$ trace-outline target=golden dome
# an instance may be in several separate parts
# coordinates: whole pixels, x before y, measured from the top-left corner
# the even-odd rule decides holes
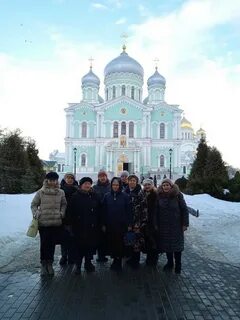
[[[199,135],[206,135],[206,131],[204,129],[200,128],[201,129],[197,130],[196,134]]]
[[[189,121],[184,117],[183,118],[181,121],[181,128],[185,129],[189,129],[193,130],[191,122]]]

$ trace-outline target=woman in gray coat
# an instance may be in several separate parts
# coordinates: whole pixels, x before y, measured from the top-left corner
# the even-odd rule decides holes
[[[67,204],[65,196],[64,191],[59,188],[58,181],[59,175],[55,172],[49,172],[46,176],[42,188],[38,190],[33,199],[31,204],[31,208],[33,216],[38,219],[39,230],[40,238],[40,251],[41,271],[41,275],[53,275],[54,271],[52,265],[54,260],[54,256],[56,240],[61,238],[63,233],[62,220],[65,215],[66,206]]]
[[[158,239],[158,243],[159,251],[166,253],[168,262],[164,267],[164,271],[171,271],[174,266],[174,258],[175,260],[175,273],[181,273],[181,256],[184,249],[184,232],[189,225],[189,215],[186,203],[182,194],[179,190],[178,186],[169,179],[164,179],[158,189],[157,202],[156,215],[157,219]]]

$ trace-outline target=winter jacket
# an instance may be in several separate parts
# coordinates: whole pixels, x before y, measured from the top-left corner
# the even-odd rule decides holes
[[[158,246],[157,235],[157,226],[156,211],[157,195],[157,191],[154,187],[150,192],[145,192],[147,191],[142,190],[139,195],[141,199],[140,203],[141,211],[142,211],[144,216],[147,216],[147,221],[146,225],[144,229],[145,243],[145,250],[146,252],[154,250],[157,250]]]
[[[97,231],[99,227],[101,210],[100,212],[100,201],[98,196],[91,189],[90,192],[85,192],[78,188],[78,191],[73,195],[69,205],[68,211],[70,222],[72,225],[72,230],[77,244],[81,247],[90,248],[94,249],[97,245]]]
[[[43,187],[39,190],[38,190],[33,199],[31,204],[31,208],[33,216],[38,218],[38,222],[40,227],[58,226],[62,226],[62,219],[65,215],[66,206],[67,204],[65,196],[64,191],[59,188],[59,186],[51,189],[48,185],[47,180],[44,180]]]
[[[105,194],[109,192],[110,192],[111,188],[111,186],[109,180],[106,181],[106,183],[100,183],[99,179],[96,184],[93,187],[94,192],[98,195],[101,201],[103,200]]]
[[[130,200],[129,196],[125,193],[121,191],[115,193],[111,191],[104,196],[103,203],[103,224],[107,226],[107,228],[113,229],[117,230],[118,229],[122,230],[126,228],[130,225],[132,224],[132,214],[131,209]]]
[[[130,190],[129,186],[127,186],[124,192],[128,194],[130,198],[130,202],[131,206],[133,220],[132,221],[133,233],[134,231],[136,235],[135,240],[133,243],[133,250],[136,252],[140,252],[138,251],[144,250],[145,244],[144,233],[144,229],[146,225],[147,221],[147,210],[142,210],[143,208],[141,204],[142,198],[140,193],[142,189],[140,185],[138,183],[134,190]]]
[[[68,225],[70,224],[69,218],[69,214],[68,211],[70,202],[72,197],[74,193],[76,193],[78,189],[77,184],[73,183],[75,184],[70,185],[65,182],[66,183],[61,183],[61,189],[64,191],[67,203],[67,205],[65,217],[63,220],[63,224]]]
[[[158,232],[159,240],[158,244],[160,252],[178,252],[184,250],[184,237],[183,226],[189,226],[189,215],[186,203],[182,194],[179,190],[178,186],[175,183],[172,189],[168,193],[164,193],[161,187],[158,188],[158,194],[156,210],[156,216],[158,224]]]

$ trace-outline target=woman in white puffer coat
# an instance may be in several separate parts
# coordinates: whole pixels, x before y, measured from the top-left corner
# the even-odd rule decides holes
[[[42,188],[38,190],[33,199],[31,204],[31,208],[33,216],[38,219],[39,230],[40,238],[40,253],[41,271],[41,275],[53,275],[54,271],[52,265],[54,260],[54,256],[56,240],[61,238],[63,234],[63,230],[62,221],[65,215],[66,206],[67,204],[65,196],[64,191],[60,189],[58,182],[59,175],[55,172],[49,172],[46,176]]]

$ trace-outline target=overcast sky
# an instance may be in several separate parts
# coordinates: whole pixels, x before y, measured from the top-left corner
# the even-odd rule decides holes
[[[144,86],[148,78],[154,71],[154,58],[159,58],[159,72],[167,79],[166,99],[168,103],[178,104],[184,109],[186,118],[191,121],[195,130],[202,126],[207,132],[207,138],[210,145],[214,145],[221,151],[226,162],[240,168],[240,150],[239,146],[240,132],[240,0],[103,0],[99,1],[73,0],[0,0],[0,127],[9,129],[20,128],[25,136],[32,136],[36,141],[42,158],[47,159],[50,152],[56,149],[64,152],[65,120],[65,108],[68,102],[79,102],[81,98],[81,78],[89,69],[89,57],[93,55],[93,70],[101,80],[100,92],[103,96],[103,71],[106,64],[121,53],[122,42],[121,35],[124,31],[128,34],[127,45],[127,53],[141,63],[145,71]]]

